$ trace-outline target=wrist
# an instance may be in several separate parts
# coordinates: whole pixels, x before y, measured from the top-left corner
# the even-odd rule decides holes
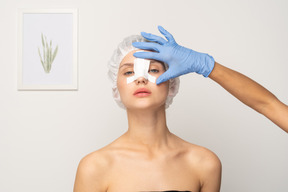
[[[217,82],[220,80],[223,80],[225,77],[225,72],[224,74],[225,69],[224,66],[223,66],[217,62],[215,61],[214,67],[209,76],[209,78]]]
[[[205,54],[204,61],[204,65],[206,66],[204,66],[201,74],[205,77],[207,78],[211,73],[213,70],[215,66],[215,61],[213,57],[207,54]]]

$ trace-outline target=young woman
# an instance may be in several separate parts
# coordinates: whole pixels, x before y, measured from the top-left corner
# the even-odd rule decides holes
[[[111,143],[103,148],[89,154],[80,161],[75,181],[74,192],[130,192],[179,191],[202,192],[219,192],[221,180],[221,164],[219,159],[214,153],[207,149],[185,141],[170,132],[166,123],[166,118],[165,109],[172,103],[173,97],[177,94],[179,85],[179,78],[174,78],[157,85],[155,80],[166,71],[167,65],[156,60],[137,60],[133,55],[136,51],[135,47],[131,46],[133,42],[142,42],[147,41],[141,36],[132,36],[125,39],[119,46],[115,52],[109,65],[109,75],[113,83],[113,95],[119,105],[126,109],[128,120],[128,131]],[[148,67],[146,72],[144,68],[144,62],[146,67]]]

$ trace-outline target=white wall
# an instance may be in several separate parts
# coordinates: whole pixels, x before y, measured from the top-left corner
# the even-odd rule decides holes
[[[236,0],[201,1],[185,0],[153,0],[137,1],[133,0],[111,1],[83,0],[79,1],[59,0],[1,0],[0,11],[0,66],[0,179],[0,192],[65,192],[72,191],[76,169],[79,161],[83,156],[106,145],[123,133],[127,127],[126,113],[112,100],[109,81],[106,76],[107,62],[116,46],[124,37],[144,31],[158,34],[157,25],[162,25],[173,34],[178,43],[197,51],[209,53],[220,63],[243,73],[260,83],[271,91],[284,103],[288,103],[287,73],[288,69],[287,55],[288,45],[288,2],[283,0]],[[288,167],[288,135],[264,117],[242,104],[214,82],[201,76],[191,74],[181,77],[180,91],[168,111],[168,124],[171,131],[190,142],[204,146],[215,152],[221,160],[223,165],[222,192],[255,192],[288,191],[287,175]],[[79,8],[79,91],[17,91],[17,8]]]

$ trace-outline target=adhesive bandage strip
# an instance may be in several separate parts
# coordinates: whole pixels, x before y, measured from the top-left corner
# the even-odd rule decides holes
[[[150,60],[143,59],[139,58],[136,58],[134,61],[134,76],[128,77],[127,80],[127,84],[128,84],[134,81],[140,77],[144,77],[144,78],[149,80],[150,82],[155,83],[156,79],[157,78],[153,76],[148,73],[149,71],[150,64]]]

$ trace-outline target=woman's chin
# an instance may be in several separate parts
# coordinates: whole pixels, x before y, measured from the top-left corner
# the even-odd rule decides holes
[[[164,104],[162,103],[158,104],[160,103],[156,104],[154,102],[154,104],[142,102],[143,103],[135,103],[132,105],[126,105],[126,108],[130,110],[155,110],[163,108],[165,109],[165,102]]]

